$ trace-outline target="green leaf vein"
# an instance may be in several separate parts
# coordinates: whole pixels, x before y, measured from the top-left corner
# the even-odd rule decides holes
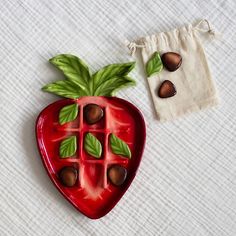
[[[77,140],[76,136],[71,136],[65,139],[60,143],[60,147],[59,151],[60,155],[61,158],[65,158],[73,156],[76,152],[77,148]]]
[[[122,139],[118,138],[115,134],[111,134],[110,137],[110,145],[111,149],[114,154],[121,155],[126,157],[131,158],[131,152],[129,147]]]

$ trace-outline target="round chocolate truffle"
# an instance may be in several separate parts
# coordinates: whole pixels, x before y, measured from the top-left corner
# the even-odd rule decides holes
[[[68,167],[64,167],[60,170],[59,174],[59,178],[62,184],[67,187],[71,187],[75,185],[76,182],[78,177],[78,173],[77,169],[71,166],[66,166]]]
[[[99,121],[103,116],[103,109],[99,106],[95,104],[89,104],[84,107],[84,115],[85,119],[88,124],[93,124]]]
[[[113,185],[118,186],[122,185],[125,181],[127,176],[127,170],[123,167],[119,165],[112,165],[108,170],[108,176],[110,181]]]

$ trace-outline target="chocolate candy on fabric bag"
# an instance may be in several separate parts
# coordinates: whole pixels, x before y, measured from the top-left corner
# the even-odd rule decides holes
[[[182,62],[182,58],[178,53],[172,52],[166,52],[168,53],[164,53],[161,58],[162,60],[163,65],[164,65],[167,70],[172,72],[175,71],[181,66]]]
[[[166,98],[174,96],[177,92],[175,87],[173,83],[171,81],[167,80],[165,80],[161,85],[159,88],[158,92],[158,96],[161,98]]]

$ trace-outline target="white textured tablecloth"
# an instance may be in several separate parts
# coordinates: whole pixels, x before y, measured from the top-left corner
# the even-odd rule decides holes
[[[142,1],[138,0],[116,1],[72,1],[0,0],[0,158],[0,235],[115,235],[150,235],[183,236],[191,235],[236,236],[236,230],[236,113],[236,55],[235,51],[236,47],[236,4],[235,0],[209,1]],[[40,91],[41,86],[63,76],[46,61],[51,57],[59,53],[72,53],[80,56],[95,70],[107,64],[132,60],[121,43],[124,38],[132,40],[145,35],[168,30],[201,18],[208,18],[224,36],[221,42],[216,42],[206,45],[206,51],[213,77],[221,98],[220,107],[189,115],[172,122],[160,124],[155,118],[152,104],[140,62],[133,74],[138,86],[121,91],[118,96],[133,102],[144,114],[147,126],[147,144],[138,174],[130,188],[114,209],[106,216],[96,221],[86,218],[73,208],[54,187],[46,174],[36,147],[34,128],[36,117],[43,108],[59,98]]]

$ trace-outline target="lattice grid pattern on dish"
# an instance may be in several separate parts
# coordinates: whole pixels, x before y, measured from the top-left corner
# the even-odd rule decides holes
[[[56,124],[56,129],[62,131],[67,132],[72,132],[77,138],[77,148],[76,155],[72,157],[64,158],[59,158],[59,161],[65,166],[72,165],[78,168],[79,178],[76,185],[80,188],[83,188],[83,182],[84,166],[93,164],[97,165],[102,166],[103,177],[103,181],[102,187],[106,188],[108,184],[107,175],[107,170],[110,165],[117,164],[121,165],[125,167],[127,166],[129,160],[127,158],[123,158],[118,155],[115,159],[113,155],[110,155],[111,151],[109,147],[109,136],[112,132],[108,122],[109,118],[109,107],[103,107],[104,116],[100,122],[102,127],[96,128],[96,126],[87,124],[84,118],[84,112],[83,114],[84,105],[79,105],[79,113],[77,118],[80,122],[74,122],[78,124],[78,127],[69,128],[66,126],[61,126],[60,124]],[[94,135],[98,138],[102,145],[102,155],[100,159],[97,159],[87,154],[83,147],[84,147],[84,135],[89,132]],[[116,130],[116,132],[127,132],[128,128]],[[55,141],[58,142],[58,140]]]

